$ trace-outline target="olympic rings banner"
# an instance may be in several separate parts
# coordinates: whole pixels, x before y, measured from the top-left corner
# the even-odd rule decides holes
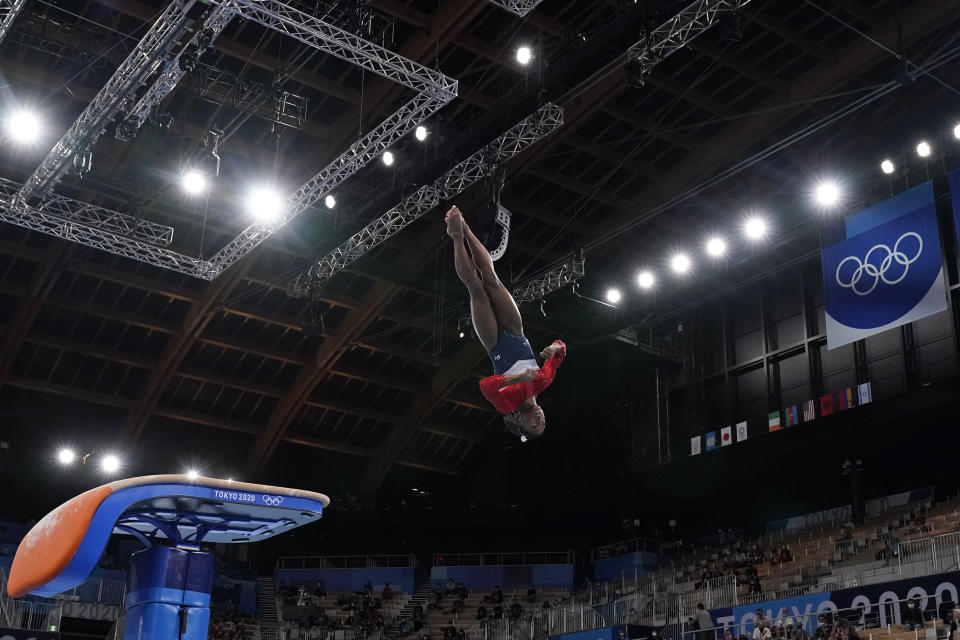
[[[846,218],[846,239],[822,250],[822,261],[828,349],[832,349],[948,309],[932,181],[928,182]]]

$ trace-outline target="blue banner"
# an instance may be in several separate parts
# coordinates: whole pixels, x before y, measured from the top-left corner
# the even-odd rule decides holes
[[[748,605],[710,610],[710,614],[715,626],[722,628],[733,627],[740,633],[752,634],[757,609],[764,611],[765,618],[772,620],[788,617],[803,625],[808,634],[812,634],[817,625],[817,614],[821,613],[857,609],[857,615],[877,616],[880,626],[898,625],[902,622],[899,601],[916,597],[920,599],[920,608],[928,618],[937,614],[938,597],[940,602],[958,602],[958,589],[960,585],[960,572],[949,573],[850,588]],[[722,637],[722,633],[718,630],[717,635]]]
[[[951,171],[948,175],[948,179],[951,198],[953,209],[955,228],[958,235],[958,243],[960,243],[960,168]]]
[[[851,217],[847,226],[848,239],[823,249],[822,255],[828,348],[832,349],[945,310],[947,303],[932,183],[928,182]]]

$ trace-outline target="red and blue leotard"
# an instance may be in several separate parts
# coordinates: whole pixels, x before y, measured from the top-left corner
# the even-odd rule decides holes
[[[516,358],[509,366],[504,368],[503,356],[498,360],[493,359],[501,353],[499,348],[504,341],[502,335],[497,347],[489,354],[495,365],[495,370],[499,369],[505,372],[482,379],[479,384],[481,391],[485,398],[492,403],[499,413],[505,414],[514,411],[528,398],[543,391],[553,382],[558,367],[567,354],[565,344],[558,340],[561,347],[539,370],[535,379],[530,382],[521,382],[510,385],[505,384],[505,375],[519,373],[528,368],[538,367],[528,343],[524,337],[522,342],[526,343],[530,358]],[[514,370],[518,364],[522,367]],[[508,333],[502,330],[501,333]]]

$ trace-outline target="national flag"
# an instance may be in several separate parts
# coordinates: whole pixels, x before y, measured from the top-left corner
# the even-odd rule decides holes
[[[815,404],[813,400],[807,400],[803,405],[803,421],[806,422],[812,421],[816,419],[815,408]]]
[[[708,451],[714,450],[718,447],[717,440],[717,435],[716,431],[712,431],[705,434],[706,442],[705,450]]]
[[[781,415],[780,411],[777,411],[769,413],[768,418],[769,431],[773,432],[781,429]]]
[[[858,385],[858,404],[862,406],[863,405],[872,402],[872,391],[870,381],[862,384]]]
[[[856,406],[854,400],[854,396],[852,388],[848,388],[838,391],[838,410],[845,410]]]
[[[733,443],[732,434],[732,427],[728,426],[721,429],[721,446],[725,446],[729,445]]]
[[[746,440],[748,437],[747,421],[743,421],[736,424],[737,429],[736,436],[737,442],[741,442]]]
[[[832,414],[834,411],[834,396],[833,393],[822,396],[820,399],[820,412],[821,416],[826,416]]]
[[[799,407],[796,405],[792,405],[785,410],[787,426],[794,426],[800,423],[800,416]]]
[[[701,436],[697,436],[691,438],[691,455],[696,455],[701,453]]]

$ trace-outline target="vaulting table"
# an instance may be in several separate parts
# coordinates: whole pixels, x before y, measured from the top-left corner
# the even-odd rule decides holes
[[[80,494],[51,511],[29,531],[17,549],[8,581],[8,593],[15,598],[28,594],[51,597],[83,583],[94,569],[112,533],[133,535],[147,547],[132,555],[129,575],[124,640],[205,640],[207,636],[214,557],[200,548],[201,543],[244,543],[260,541],[319,519],[330,501],[326,495],[307,491],[201,477],[192,479],[185,475],[156,475],[119,480]]]

